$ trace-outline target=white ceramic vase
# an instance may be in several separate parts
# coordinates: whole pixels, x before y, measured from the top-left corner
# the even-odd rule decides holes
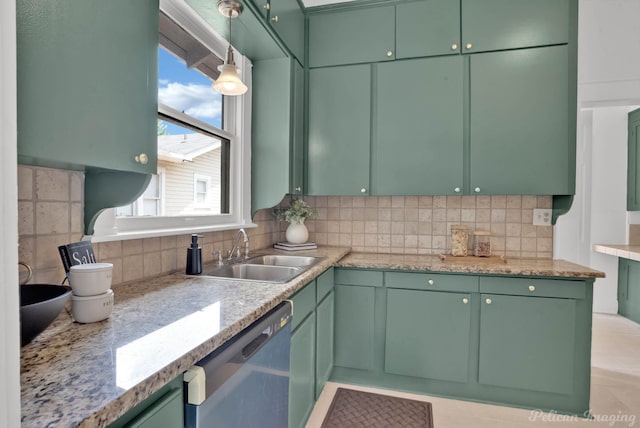
[[[286,238],[289,243],[297,244],[301,244],[307,242],[309,234],[306,226],[303,219],[298,222],[291,222],[286,230]]]

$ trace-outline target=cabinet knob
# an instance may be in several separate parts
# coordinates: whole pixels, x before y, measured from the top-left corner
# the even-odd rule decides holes
[[[478,193],[481,191],[481,188],[479,187],[475,187],[474,190],[477,194]]]
[[[459,44],[455,43],[451,45],[451,50],[454,51],[458,50],[458,45]]]
[[[473,46],[472,43],[467,43],[465,47],[466,47],[467,51],[468,50],[472,49]]]
[[[391,51],[387,51],[386,55],[388,56],[386,57],[391,57],[393,56],[393,52]]]
[[[134,157],[135,161],[141,164],[146,165],[148,162],[148,158],[147,154],[143,153],[139,154]]]
[[[533,285],[529,285],[528,289],[529,289],[530,292],[534,292],[535,290],[535,286]]]
[[[366,193],[367,191],[367,189],[363,187],[363,188],[360,189],[361,193]]]
[[[295,186],[295,191],[297,192],[301,192],[301,188],[302,187],[298,186],[296,188]]]
[[[276,14],[276,16],[274,16],[271,18],[271,22],[272,21],[277,23],[279,20],[279,18]]]
[[[469,303],[469,299],[465,297],[465,298],[462,299],[463,304],[465,304],[465,305]]]
[[[454,190],[455,193],[460,193],[461,189],[460,187],[455,187]]]
[[[435,281],[432,279],[430,279],[427,281],[429,285],[434,285]]]
[[[270,10],[270,3],[265,3],[263,6],[264,9],[266,10]]]
[[[489,298],[485,298],[487,299],[485,301],[487,305],[490,305],[492,302],[493,301]]]

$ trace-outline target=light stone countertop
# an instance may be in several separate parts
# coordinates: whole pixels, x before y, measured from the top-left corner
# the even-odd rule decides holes
[[[640,245],[618,244],[593,244],[592,249],[597,252],[622,258],[630,259],[631,260],[640,261]]]
[[[561,260],[509,259],[505,262],[493,258],[489,260],[473,257],[442,260],[434,255],[398,255],[363,253],[351,253],[348,247],[321,247],[316,250],[294,252],[298,255],[326,256],[324,260],[290,282],[283,284],[270,284],[199,277],[176,274],[114,287],[115,303],[111,318],[98,323],[77,325],[68,313],[61,314],[51,326],[21,350],[22,427],[105,427],[189,368],[331,266],[359,268],[535,276],[592,278],[604,277],[603,273]],[[290,253],[265,248],[255,254]]]
[[[448,273],[465,273],[506,275],[583,278],[603,278],[605,273],[562,260],[542,259],[530,259],[508,258],[504,260],[494,257],[490,259],[470,256],[466,257],[460,257],[446,256],[444,262],[439,256],[431,255],[381,254],[352,252],[336,263],[336,267],[344,267],[378,269],[389,269],[425,271]]]
[[[104,321],[90,324],[75,324],[70,315],[64,311],[50,327],[21,350],[21,379],[22,427],[105,427],[256,320],[332,265],[350,251],[345,247],[323,247],[316,250],[295,252],[300,255],[325,256],[326,258],[286,284],[270,284],[191,276],[176,274],[133,283],[114,286],[115,304],[111,317]],[[267,249],[256,253],[284,253]]]

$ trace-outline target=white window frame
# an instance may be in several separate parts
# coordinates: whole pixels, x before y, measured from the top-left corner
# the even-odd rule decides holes
[[[187,216],[157,217],[138,217],[116,218],[114,208],[108,209],[101,213],[94,226],[94,234],[90,240],[94,242],[100,242],[213,231],[257,227],[251,220],[251,73],[252,64],[249,59],[235,51],[234,56],[243,81],[250,89],[241,97],[223,97],[224,118],[223,131],[217,130],[218,134],[230,140],[229,214]],[[201,43],[221,58],[225,58],[228,42],[219,35],[183,0],[160,0],[160,10],[189,32]],[[174,116],[182,114],[165,106],[159,106],[159,113],[168,108]],[[202,127],[206,129],[212,126],[203,122]]]
[[[193,187],[194,189],[194,208],[211,208],[209,198],[211,190],[211,176],[201,174],[197,173],[194,173]],[[199,182],[204,182],[206,187],[204,194],[204,201],[199,203],[198,196],[199,192],[197,186]]]

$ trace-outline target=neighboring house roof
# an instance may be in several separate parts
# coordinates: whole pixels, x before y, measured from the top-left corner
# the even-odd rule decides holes
[[[167,135],[158,135],[158,158],[162,160],[174,162],[191,162],[197,157],[221,147],[221,142],[219,139],[197,133],[189,134]]]

